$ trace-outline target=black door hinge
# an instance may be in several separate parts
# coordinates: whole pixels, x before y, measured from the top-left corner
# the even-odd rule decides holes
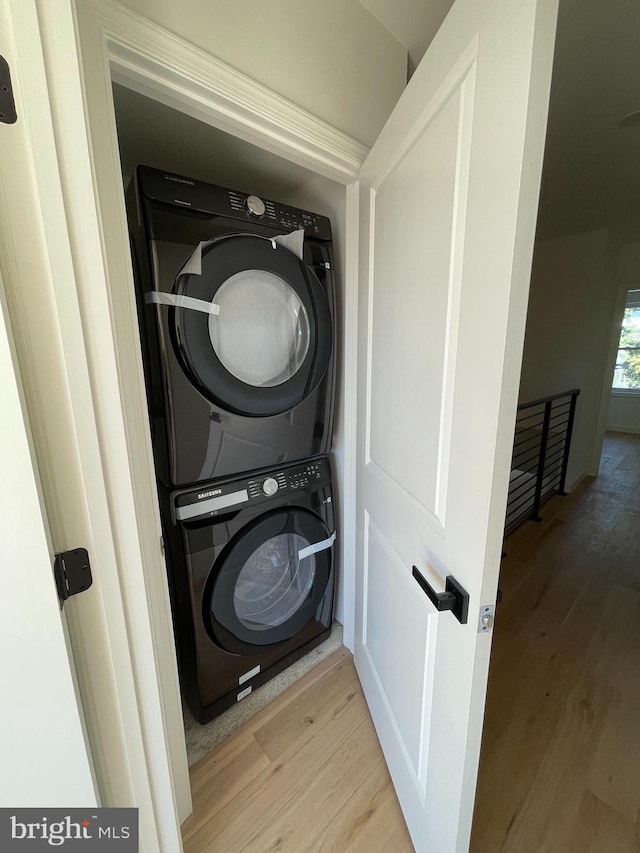
[[[54,575],[60,601],[64,603],[69,597],[84,591],[92,585],[92,576],[87,549],[79,548],[55,554]]]
[[[5,59],[0,54],[0,122],[11,124],[16,122],[17,117],[13,93],[9,66]]]

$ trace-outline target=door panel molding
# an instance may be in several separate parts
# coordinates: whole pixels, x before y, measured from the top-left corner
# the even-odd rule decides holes
[[[394,478],[374,461],[370,461],[366,467],[366,478],[376,478],[384,490],[388,493],[390,497],[404,504],[406,508],[431,526],[434,531],[443,538],[445,529],[440,519]]]
[[[476,56],[474,52],[473,60],[469,65],[460,85],[459,126],[457,145],[456,172],[456,185],[454,193],[453,228],[445,342],[445,356],[443,368],[443,388],[441,406],[440,437],[436,485],[435,515],[445,527],[446,523],[447,494],[447,483],[449,474],[453,423],[453,410],[462,289],[462,274],[471,149],[475,96]]]
[[[380,691],[393,732],[400,746],[400,752],[422,805],[426,796],[426,765],[430,728],[428,719],[434,682],[435,652],[437,637],[437,614],[427,612],[423,601],[415,600],[411,615],[404,612],[393,614],[395,604],[394,591],[397,584],[408,583],[404,572],[405,562],[367,511],[365,525],[366,583],[363,607],[364,616],[361,642],[370,672]],[[393,617],[401,620],[407,644],[419,641],[424,645],[424,656],[430,666],[418,674],[422,678],[414,683],[414,704],[411,708],[411,698],[403,690],[394,697],[392,680],[410,656],[384,642],[384,632],[378,635],[376,647],[371,645],[368,632],[370,599],[368,593],[372,577],[374,581],[384,584],[387,592],[383,600],[387,609],[384,614],[378,614],[386,628]],[[413,709],[415,718],[414,722],[416,742],[411,750],[406,744],[402,726],[398,721],[398,714],[409,715]],[[383,564],[378,566],[377,576],[371,568],[371,556],[376,544]],[[381,660],[380,655],[387,659]]]
[[[397,497],[405,500],[440,533],[444,533],[446,521],[447,487],[451,449],[458,335],[460,321],[463,256],[474,103],[477,39],[459,61],[459,66],[412,130],[412,144],[403,148],[402,155],[395,158],[392,166],[369,192],[370,220],[367,341],[368,347],[365,410],[365,465],[394,488]],[[374,248],[377,242],[378,199],[385,186],[402,167],[409,157],[421,157],[416,146],[429,144],[428,134],[447,109],[449,114],[453,172],[451,179],[450,221],[447,225],[447,238],[452,243],[447,258],[441,258],[442,280],[421,283],[434,292],[415,317],[416,305],[407,306],[401,323],[404,335],[415,324],[414,335],[406,344],[396,328],[395,348],[401,351],[396,357],[407,362],[404,371],[401,364],[395,366],[396,386],[401,386],[410,369],[409,361],[415,357],[424,372],[428,362],[439,358],[437,374],[431,381],[441,382],[440,413],[423,412],[433,420],[429,431],[423,417],[418,429],[425,432],[424,444],[409,439],[412,426],[393,403],[380,401],[374,406],[372,377],[375,369],[373,351],[380,329],[384,332],[386,313],[377,306],[375,289],[376,267]],[[429,452],[430,463],[412,489],[405,488],[391,470],[394,460],[375,459],[372,447],[372,422],[382,423],[387,431],[389,420],[397,422],[404,437],[398,443],[394,430],[396,453],[405,453],[410,445],[418,455]],[[429,337],[427,323],[435,321],[424,316],[431,308],[437,288],[444,333],[441,341],[429,342],[429,351],[420,352],[420,332]],[[399,175],[400,189],[391,200],[394,212],[402,201],[403,183]],[[390,293],[387,313],[402,312]],[[430,248],[440,240],[429,234],[423,238]],[[381,235],[389,229],[389,219],[382,214]],[[441,169],[432,176],[432,181],[441,181]],[[396,387],[394,393],[403,394],[402,387]],[[416,277],[420,274],[419,260],[415,270]],[[386,367],[377,365],[376,375]],[[415,246],[415,251],[424,251],[424,246]],[[428,149],[421,158],[428,160]]]

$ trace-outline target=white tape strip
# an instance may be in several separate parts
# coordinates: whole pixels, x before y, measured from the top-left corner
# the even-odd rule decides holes
[[[212,240],[200,242],[192,254],[183,266],[177,276],[186,275],[201,275],[202,271],[202,250],[210,245],[215,241]]]
[[[302,260],[303,259],[304,229],[300,229],[285,235],[279,235],[274,238],[275,242],[276,243],[286,248]]]
[[[329,538],[308,546],[302,549],[298,553],[298,559],[301,560],[308,556],[330,548],[336,540],[336,532],[334,532]]]
[[[186,296],[153,291],[146,294],[145,299],[146,302],[190,309],[213,315],[219,315],[220,311],[220,306],[214,303]]]
[[[278,235],[273,238],[268,238],[275,250],[279,244],[296,255],[303,260],[304,229],[299,229],[296,231],[282,235]],[[178,277],[185,275],[202,275],[202,252],[217,240],[201,241],[178,273]],[[237,236],[248,236],[239,233]]]

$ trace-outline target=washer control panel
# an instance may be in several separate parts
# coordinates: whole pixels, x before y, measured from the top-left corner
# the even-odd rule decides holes
[[[309,491],[326,486],[331,482],[331,472],[328,457],[319,457],[308,461],[275,468],[245,477],[224,479],[201,485],[197,490],[187,490],[173,493],[174,515],[177,521],[190,522],[241,509],[247,506],[268,501],[276,496],[286,498],[291,497],[299,490]]]
[[[262,199],[253,195],[247,197],[245,204],[250,214],[256,217],[261,217],[265,214],[266,208],[265,204]]]
[[[291,492],[317,484],[330,476],[329,465],[327,460],[324,458],[270,472],[268,474],[250,479],[247,484],[248,493],[250,498],[256,498],[264,496],[270,497],[281,491]]]
[[[321,479],[322,475],[320,469],[320,465],[317,461],[308,464],[302,469],[297,469],[290,474],[289,479],[289,484],[292,489],[303,488],[307,486],[311,483]]]
[[[268,477],[263,481],[262,485],[263,493],[267,496],[271,496],[275,494],[278,490],[279,486],[278,481],[272,477]]]

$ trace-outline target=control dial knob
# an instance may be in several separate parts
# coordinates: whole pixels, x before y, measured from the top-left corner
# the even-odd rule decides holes
[[[278,484],[275,478],[270,478],[265,479],[262,485],[263,492],[267,496],[271,496],[275,494],[278,490]]]
[[[262,217],[265,212],[265,205],[261,198],[251,195],[246,198],[246,206],[250,214],[255,217]]]

